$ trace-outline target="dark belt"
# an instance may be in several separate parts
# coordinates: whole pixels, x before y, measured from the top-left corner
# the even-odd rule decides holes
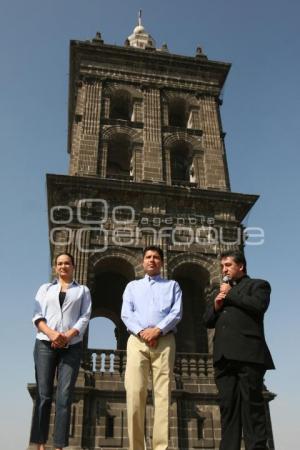
[[[171,330],[169,331],[164,335],[162,334],[157,337],[162,337],[166,336],[170,334],[174,334],[174,332],[175,331]],[[140,336],[138,336],[138,335],[134,333],[129,331],[129,334],[137,337],[140,338]]]

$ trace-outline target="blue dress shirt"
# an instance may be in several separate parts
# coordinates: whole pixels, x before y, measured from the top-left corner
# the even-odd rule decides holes
[[[80,333],[71,339],[70,345],[80,342],[87,327],[91,312],[91,299],[90,292],[87,286],[81,285],[74,280],[67,289],[65,299],[61,308],[59,300],[59,294],[61,286],[57,279],[50,283],[43,284],[39,289],[36,295],[34,307],[34,312],[32,320],[34,324],[39,319],[44,319],[49,327],[59,332],[65,332],[73,327]],[[42,340],[49,340],[49,338],[43,333],[38,330],[36,338]]]
[[[182,314],[182,295],[181,290],[177,282],[173,280],[162,279],[159,275],[151,277],[146,274],[143,279],[132,281],[126,287],[123,296],[123,301],[121,317],[128,330],[134,334],[137,334],[145,328],[154,327],[159,327],[164,335],[171,331],[176,331],[176,324],[181,320]]]

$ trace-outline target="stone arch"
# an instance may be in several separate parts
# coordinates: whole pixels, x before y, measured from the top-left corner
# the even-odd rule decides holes
[[[181,253],[177,255],[170,258],[168,262],[168,269],[169,275],[170,277],[172,272],[173,273],[175,269],[186,262],[198,264],[200,265],[209,272],[211,272],[210,271],[212,267],[212,261],[205,256],[206,255],[195,253]]]
[[[130,179],[134,179],[134,172],[136,153],[136,149],[141,147],[142,139],[141,133],[127,126],[116,125],[108,128],[103,132],[103,155],[105,155],[105,178]]]
[[[125,84],[117,83],[109,83],[111,84],[106,84],[103,90],[103,106],[104,116],[108,119],[120,121],[135,121],[140,118],[139,110],[143,100],[143,96],[141,90],[133,86]]]
[[[209,275],[207,287],[214,286],[215,284],[219,284],[220,280],[219,257],[216,254],[214,257],[210,256],[209,257],[204,254],[194,253],[181,253],[169,259],[168,264],[168,275],[171,279],[173,273],[178,267],[186,262],[199,265],[205,269]]]
[[[178,351],[182,352],[201,353],[207,353],[209,348],[208,335],[206,328],[203,321],[203,316],[207,302],[207,298],[210,294],[211,290],[211,285],[212,271],[215,271],[216,265],[202,255],[192,254],[180,254],[173,258],[169,262],[169,277],[177,280],[181,287],[183,294],[183,318],[178,327],[178,332],[176,336]]]
[[[202,176],[203,168],[203,151],[199,139],[198,139],[184,131],[180,131],[168,136],[164,140],[164,147],[166,170],[166,176],[168,184],[197,183],[198,185],[203,184]]]
[[[168,90],[170,91],[165,90],[163,96],[164,101],[166,101],[168,102],[175,98],[179,98],[184,99],[187,103],[188,105],[193,106],[197,106],[198,104],[197,96],[188,92],[179,92],[174,90],[174,91]]]
[[[103,130],[102,139],[105,143],[112,139],[113,136],[117,134],[121,134],[125,135],[134,143],[142,144],[143,142],[142,130],[136,130],[128,126],[124,125],[113,125],[115,126],[110,126]]]
[[[200,140],[184,131],[180,131],[167,135],[164,139],[163,144],[165,148],[169,148],[173,146],[176,142],[181,141],[188,143],[190,145],[194,152],[198,152],[202,153],[203,151],[202,146]]]
[[[117,318],[113,319],[111,312],[103,309],[99,315],[92,317],[89,323],[87,346],[90,349],[115,349],[117,346],[115,331],[117,328],[118,322]]]
[[[173,91],[175,92],[165,92],[163,97],[163,101],[167,108],[168,124],[170,126],[185,128],[192,128],[191,123],[191,112],[199,109],[198,101],[197,101],[196,97],[188,93],[181,93]]]
[[[123,259],[127,262],[133,267],[134,271],[134,277],[136,278],[139,272],[141,264],[140,258],[136,254],[136,253],[126,248],[122,248],[117,246],[111,246],[102,254],[96,253],[92,254],[89,260],[89,273],[93,273],[95,269],[96,265],[105,260],[114,257],[118,258]],[[92,278],[90,275],[90,280],[92,284]]]
[[[109,97],[111,97],[115,93],[120,90],[127,91],[129,95],[130,94],[132,98],[137,98],[142,100],[143,96],[141,89],[137,88],[134,86],[126,84],[120,83],[108,83],[110,84],[105,84],[105,86],[103,92],[104,96]]]
[[[91,280],[90,281],[92,300],[92,317],[105,317],[113,321],[115,325],[115,335],[118,349],[125,349],[127,340],[128,334],[121,318],[122,295],[128,282],[132,281],[136,276],[137,259],[134,254],[128,250],[116,247],[117,248],[109,248],[104,255],[100,255],[94,254],[90,259],[90,267],[89,271]]]

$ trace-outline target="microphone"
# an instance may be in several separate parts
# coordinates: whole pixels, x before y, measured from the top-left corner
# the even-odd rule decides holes
[[[222,283],[225,283],[230,285],[231,287],[231,281],[232,281],[230,277],[226,275],[222,278]],[[221,307],[223,305],[224,299],[223,297],[222,299],[220,299],[216,300],[217,304]]]
[[[222,283],[230,284],[231,282],[231,278],[229,276],[225,275],[222,279]],[[223,304],[224,298],[222,299],[217,300],[217,304],[221,306]]]
[[[229,276],[225,275],[222,280],[223,283],[230,284],[231,280],[231,278]]]

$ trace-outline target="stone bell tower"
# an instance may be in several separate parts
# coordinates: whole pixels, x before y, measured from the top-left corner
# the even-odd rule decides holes
[[[60,251],[70,251],[76,259],[78,281],[91,288],[93,307],[92,318],[105,317],[114,322],[117,350],[112,350],[88,347],[88,331],[85,341],[84,359],[73,402],[70,435],[70,449],[124,449],[128,448],[124,379],[127,332],[120,319],[122,294],[127,282],[143,276],[141,261],[143,247],[150,244],[160,244],[165,254],[163,276],[178,280],[182,288],[184,315],[176,336],[177,354],[171,404],[170,450],[202,449],[218,449],[220,437],[220,422],[216,388],[214,383],[211,353],[211,334],[205,329],[202,318],[206,303],[220,283],[218,254],[229,245],[243,247],[243,219],[256,201],[258,196],[231,193],[220,113],[221,93],[231,64],[209,60],[199,46],[193,58],[170,53],[166,44],[159,48],[150,34],[146,32],[139,15],[138,24],[122,46],[106,44],[99,33],[89,41],[70,41],[70,58],[68,140],[70,166],[68,175],[47,175],[50,245],[52,258]],[[146,415],[146,445],[150,450],[152,441],[152,399],[150,393]],[[273,396],[266,391],[266,410],[268,415],[268,402]],[[269,448],[274,449],[270,424]],[[35,385],[29,385],[30,393],[34,399]]]

